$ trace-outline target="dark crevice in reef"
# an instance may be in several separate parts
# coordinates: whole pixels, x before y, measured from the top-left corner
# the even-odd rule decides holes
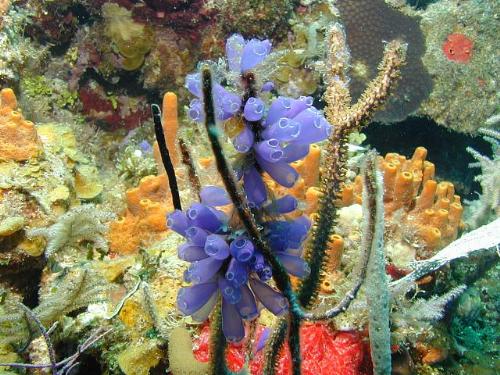
[[[81,354],[78,361],[79,365],[72,371],[71,370],[71,375],[99,375],[103,374],[100,363],[99,352],[91,350]],[[79,343],[76,341],[71,341],[65,340],[57,343],[55,349],[58,354],[59,360],[70,356],[77,352]]]
[[[16,246],[25,238],[22,230],[4,238],[0,239],[0,284],[6,285],[22,295],[24,304],[32,308],[38,305],[38,298],[39,286],[41,278],[41,274],[46,262],[44,257],[32,257],[19,250],[15,250]]]
[[[380,154],[384,155],[389,152],[396,152],[408,157],[412,155],[416,147],[423,146],[428,150],[427,159],[436,165],[436,175],[438,180],[448,180],[453,183],[458,194],[464,199],[472,200],[477,198],[476,192],[481,192],[480,185],[473,178],[480,173],[480,168],[469,168],[468,164],[475,161],[467,151],[465,147],[471,147],[483,154],[491,156],[492,152],[490,144],[483,140],[481,136],[472,136],[452,131],[438,125],[429,118],[410,117],[404,121],[390,126],[374,123],[370,124],[363,132],[367,137],[366,143],[377,149]]]
[[[145,89],[140,81],[140,71],[128,72],[122,72],[120,75],[120,80],[117,82],[111,82],[92,68],[88,68],[79,80],[79,87],[84,86],[88,81],[93,80],[103,87],[107,92],[120,92],[121,89],[126,95],[133,96],[139,96],[143,95],[146,96],[148,103],[161,103],[162,99],[161,93],[157,90],[151,90]]]
[[[429,5],[438,1],[439,0],[409,0],[405,1],[410,5],[417,9],[426,9],[428,5]]]

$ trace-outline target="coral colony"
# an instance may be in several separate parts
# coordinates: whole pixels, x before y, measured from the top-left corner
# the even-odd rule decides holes
[[[444,0],[419,2],[419,11],[406,4],[416,1],[358,0],[272,1],[132,0],[0,1],[0,373],[104,374],[249,375],[353,375],[494,373],[498,335],[498,245],[500,241],[500,141],[495,54],[490,53],[497,36],[493,0]],[[405,137],[395,143],[384,138],[380,146],[391,151],[383,156],[361,142],[375,140],[364,125],[406,116],[410,112],[461,132],[484,135],[457,151],[455,144],[436,153],[434,146],[462,139],[460,134],[442,135],[431,126],[413,131],[425,133],[426,143],[418,146]],[[471,202],[468,179],[456,175],[460,164],[482,169],[475,178],[482,192]],[[443,170],[438,158],[453,154],[453,163]],[[393,128],[375,126],[377,132],[394,132]],[[162,92],[162,105],[152,104]],[[401,152],[415,146],[413,156]],[[415,118],[419,126],[431,121]]]
[[[297,180],[299,174],[288,164],[306,156],[312,143],[326,139],[331,131],[331,127],[319,110],[313,107],[311,97],[302,97],[298,99],[279,97],[267,108],[262,100],[256,96],[256,89],[248,82],[250,70],[262,62],[270,52],[271,46],[268,40],[261,41],[254,39],[246,41],[239,35],[233,35],[226,43],[226,54],[231,72],[240,74],[248,92],[253,95],[241,98],[214,82],[213,87],[215,112],[217,120],[221,121],[235,118],[242,122],[242,130],[232,140],[236,151],[241,154],[242,164],[236,171],[236,176],[243,179],[244,191],[255,216],[270,218],[262,222],[262,232],[274,254],[289,274],[302,278],[310,272],[308,264],[301,258],[302,244],[311,225],[309,219],[304,216],[289,221],[277,219],[282,215],[295,210],[298,204],[296,199],[289,194],[266,204],[268,194],[261,174],[264,170],[280,185],[291,188]],[[181,259],[192,263],[185,274],[185,280],[194,284],[180,290],[177,301],[180,311],[200,321],[206,320],[217,300],[217,291],[222,294],[222,329],[228,341],[239,341],[243,339],[245,330],[242,320],[253,320],[258,314],[257,302],[276,315],[280,315],[289,308],[286,298],[266,283],[272,276],[272,268],[244,228],[231,226],[227,215],[216,207],[229,205],[231,201],[223,189],[213,186],[206,186],[201,192],[201,203],[194,203],[186,212],[176,211],[168,216],[168,226],[185,237],[188,241],[179,247],[178,254]],[[187,77],[186,86],[192,94],[198,97],[191,102],[189,112],[193,120],[202,122],[205,118],[201,74],[195,73]]]

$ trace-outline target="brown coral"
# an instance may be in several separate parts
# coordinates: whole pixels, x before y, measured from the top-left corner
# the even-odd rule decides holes
[[[353,98],[359,98],[366,86],[377,74],[377,66],[383,55],[385,41],[400,39],[408,44],[406,65],[401,68],[401,82],[387,102],[384,110],[377,113],[374,119],[385,122],[400,121],[419,108],[421,102],[427,98],[432,88],[432,78],[427,72],[421,60],[425,50],[424,38],[417,19],[406,15],[398,11],[382,0],[340,0],[335,3],[338,8],[347,33],[347,41],[349,45],[351,54],[353,71],[350,87]]]
[[[159,239],[167,231],[166,220],[166,215],[172,208],[168,193],[168,181],[166,175],[163,174],[158,176],[148,176],[143,178],[138,187],[128,190],[126,194],[127,208],[122,217],[110,224],[110,229],[108,235],[111,251],[121,254],[130,254],[136,252],[141,245],[145,245]]]
[[[27,160],[38,155],[41,149],[39,139],[35,127],[33,123],[24,119],[23,115],[17,110],[17,100],[13,90],[7,88],[0,91],[0,159],[7,160],[22,161]]]

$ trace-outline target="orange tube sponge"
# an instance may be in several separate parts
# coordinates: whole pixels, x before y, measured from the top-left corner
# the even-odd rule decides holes
[[[25,120],[21,113],[16,111],[17,105],[17,101],[14,92],[10,89],[2,89],[0,92],[0,158],[6,160],[23,161],[37,156],[41,150],[41,146],[36,129],[33,123]]]
[[[417,161],[421,161],[422,162],[426,159],[427,153],[427,149],[421,146],[416,148],[413,155],[411,159],[411,162],[414,163]]]
[[[397,167],[394,163],[390,162],[383,162],[384,180],[384,201],[392,200],[393,198],[395,181],[397,173]]]
[[[429,180],[424,183],[420,196],[417,198],[416,209],[420,210],[429,208],[433,206],[437,185],[436,181],[432,180]]]
[[[441,231],[437,228],[433,226],[426,226],[421,227],[418,233],[425,247],[424,253],[427,255],[430,255],[434,249],[438,247],[441,241]]]
[[[436,203],[436,208],[441,209],[443,209],[448,210],[450,205],[450,201],[447,197],[439,199]]]
[[[297,160],[299,161],[292,162],[291,165],[297,172],[299,175],[303,177],[304,171],[304,160]]]
[[[343,250],[344,248],[344,240],[340,235],[334,234],[330,238],[328,245],[327,252],[328,256],[327,267],[327,272],[331,273],[332,272],[339,269]]]
[[[341,197],[341,202],[342,206],[349,206],[353,204],[354,202],[354,192],[353,187],[350,183],[349,185],[345,185],[342,190]]]
[[[413,196],[413,174],[409,172],[400,172],[396,177],[393,201],[394,205],[392,210],[396,210],[408,204],[412,200]]]
[[[303,160],[302,176],[304,179],[305,186],[308,188],[317,185],[319,175],[320,165],[321,151],[320,147],[316,144],[312,144],[309,149],[309,153]]]
[[[303,178],[299,178],[293,187],[288,190],[289,194],[300,200],[302,200],[305,198],[305,194],[306,188]],[[268,186],[273,186],[269,184]]]
[[[162,105],[162,125],[168,151],[174,167],[178,167],[179,163],[179,154],[177,148],[177,135],[179,123],[178,120],[178,104],[177,95],[171,91],[164,94]],[[153,155],[156,161],[158,167],[159,173],[165,174],[165,171],[161,157],[157,143],[155,142],[153,146]]]
[[[308,188],[305,194],[305,199],[307,204],[306,213],[308,215],[313,213],[317,211],[318,210],[319,200],[322,194],[320,189],[316,187],[313,186]]]
[[[384,205],[386,218],[393,218],[391,231],[393,238],[401,237],[406,238],[410,235],[414,237],[412,240],[422,243],[424,250],[418,253],[418,257],[429,257],[442,246],[446,245],[456,238],[461,225],[462,208],[459,196],[455,195],[455,189],[451,182],[445,181],[438,183],[434,180],[435,170],[435,165],[425,159],[428,151],[423,147],[417,147],[410,160],[396,153],[388,153],[380,162],[381,168],[384,175]],[[356,176],[353,184],[348,186],[352,189],[353,203],[360,203],[362,186],[360,176]],[[342,193],[340,204],[352,203],[347,186]]]
[[[162,106],[162,122],[163,126],[164,134],[171,159],[175,168],[178,165],[179,157],[176,144],[178,128],[179,127],[178,118],[178,102],[177,95],[172,92],[168,92],[164,94]]]
[[[422,182],[425,184],[426,181],[434,179],[435,173],[435,166],[433,163],[426,161],[424,161],[423,166],[423,173]]]
[[[438,209],[436,212],[435,216],[433,217],[432,224],[436,227],[442,232],[444,232],[448,223],[448,210],[444,209]]]
[[[463,207],[459,202],[455,202],[450,204],[449,209],[449,219],[450,225],[458,227],[460,223],[463,211]]]

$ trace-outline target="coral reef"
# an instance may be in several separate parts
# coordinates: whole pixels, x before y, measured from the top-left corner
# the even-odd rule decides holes
[[[497,312],[498,234],[498,117],[484,107],[495,107],[491,32],[496,6],[490,1],[477,1],[336,0],[266,1],[206,0],[25,0],[0,3],[0,84],[0,111],[0,373],[172,374],[390,374],[495,373],[499,364],[489,359],[495,349]],[[431,81],[420,61],[426,42],[428,49],[424,58],[436,86],[432,95],[443,94],[441,77],[461,95],[475,74],[480,86],[491,91],[474,101],[479,114],[461,98],[463,112],[450,121],[439,118],[454,96],[446,93],[427,102],[419,114],[427,113],[448,127],[469,126],[480,118],[492,153],[478,142],[471,154],[482,171],[480,200],[460,204],[464,181],[443,182],[434,171],[456,168],[457,146],[443,148],[449,163],[428,162],[426,149],[439,142],[424,137],[412,156],[390,153],[382,157],[364,143],[373,143],[370,133],[360,133],[373,118],[389,122],[412,114],[431,89]],[[385,139],[384,150],[409,150]],[[437,112],[427,111],[429,105],[441,106]]]

